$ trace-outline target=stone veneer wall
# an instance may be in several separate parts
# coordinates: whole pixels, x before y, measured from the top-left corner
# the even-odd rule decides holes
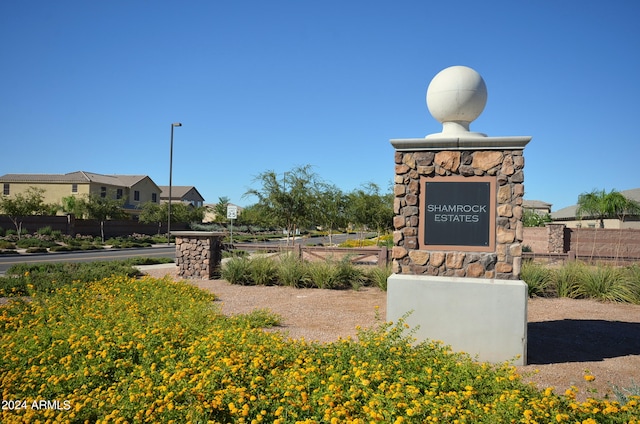
[[[522,255],[523,225],[522,220],[523,212],[522,203],[524,191],[524,159],[522,150],[436,150],[432,151],[395,151],[394,222],[393,273],[400,274],[508,279],[519,279]],[[496,252],[437,251],[419,250],[418,235],[420,204],[420,177],[432,177],[436,176],[496,176]]]
[[[203,279],[211,279],[218,273],[221,262],[221,237],[217,236],[180,236],[176,235],[176,263],[178,267],[178,275],[184,278]]]

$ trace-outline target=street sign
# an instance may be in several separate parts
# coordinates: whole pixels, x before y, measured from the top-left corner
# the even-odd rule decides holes
[[[233,205],[228,205],[227,208],[227,219],[237,219],[237,213],[238,209],[237,206]]]

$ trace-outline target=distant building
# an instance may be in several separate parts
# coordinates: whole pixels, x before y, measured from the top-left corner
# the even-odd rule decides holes
[[[0,176],[0,184],[2,188],[2,195],[11,197],[19,193],[25,193],[31,186],[43,190],[44,203],[53,204],[62,204],[62,198],[70,196],[84,196],[93,195],[118,199],[125,199],[124,211],[135,217],[138,210],[144,203],[149,202],[159,203],[161,190],[147,175],[106,175],[83,171],[77,171],[65,174],[7,174]]]
[[[548,203],[538,200],[523,200],[522,207],[526,210],[531,210],[541,215],[545,215],[551,213],[552,204]]]
[[[554,223],[560,223],[564,224],[569,228],[594,228],[599,225],[597,217],[584,216],[580,219],[577,215],[578,204],[576,204],[559,210],[550,214]],[[640,215],[631,215],[623,217],[625,219],[604,219],[604,228],[620,229],[627,228],[640,229]],[[622,191],[620,193],[629,199],[640,202],[640,188]]]
[[[172,203],[176,202],[180,202],[191,205],[195,207],[202,207],[204,204],[204,199],[202,196],[194,186],[171,186],[171,191]],[[169,186],[159,186],[161,190],[160,199],[161,202],[165,203],[169,201]]]

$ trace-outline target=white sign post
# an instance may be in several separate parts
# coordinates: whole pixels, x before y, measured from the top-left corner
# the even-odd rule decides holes
[[[233,244],[233,219],[237,219],[237,210],[238,210],[237,206],[233,205],[228,205],[227,208],[227,217],[230,221],[230,243]]]

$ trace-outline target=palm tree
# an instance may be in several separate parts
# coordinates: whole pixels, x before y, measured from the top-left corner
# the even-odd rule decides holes
[[[604,190],[594,190],[591,192],[581,194],[578,199],[578,203],[577,216],[580,218],[588,216],[599,220],[599,228],[604,228],[604,219],[611,218],[617,218],[623,220],[626,215],[640,213],[640,203],[627,198],[616,190],[612,190],[608,193]]]
[[[603,190],[594,190],[589,193],[584,193],[579,196],[578,203],[577,215],[580,219],[584,216],[595,218],[599,220],[599,228],[604,228],[604,219],[611,218],[617,218],[623,221],[625,216],[631,214],[640,214],[640,203],[627,198],[616,190],[612,190],[608,193]],[[592,251],[591,257],[593,258],[595,251],[597,232],[594,235]]]

